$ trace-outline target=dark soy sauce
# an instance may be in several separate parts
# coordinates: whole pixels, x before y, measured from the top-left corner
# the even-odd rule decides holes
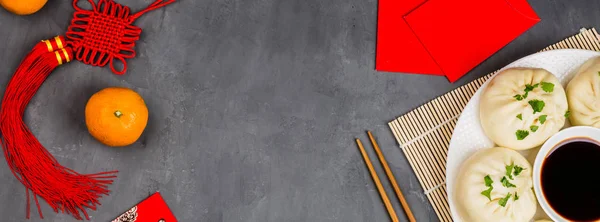
[[[600,219],[600,145],[591,139],[583,138],[565,140],[554,149],[547,157],[542,165],[541,174],[541,184],[544,196],[552,208],[559,214],[566,219],[576,221],[592,221]]]

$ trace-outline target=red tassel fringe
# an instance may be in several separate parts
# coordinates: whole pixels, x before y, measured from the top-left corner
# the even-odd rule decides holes
[[[113,171],[94,174],[80,174],[59,164],[57,160],[47,151],[31,132],[23,121],[23,115],[27,105],[50,73],[61,64],[69,62],[73,57],[73,53],[71,49],[65,46],[64,38],[58,37],[54,39],[38,43],[20,64],[6,88],[0,112],[0,131],[2,135],[2,147],[9,166],[14,175],[27,188],[27,203],[26,218],[30,217],[30,199],[29,190],[33,192],[34,200],[41,218],[43,217],[37,196],[45,200],[56,212],[61,212],[73,215],[77,219],[83,219],[82,215],[89,219],[85,208],[95,210],[101,196],[106,195],[110,192],[107,187],[116,176],[117,171]]]

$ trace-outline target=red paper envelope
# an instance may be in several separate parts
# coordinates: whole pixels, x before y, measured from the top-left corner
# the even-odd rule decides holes
[[[177,220],[170,210],[166,203],[158,192],[157,192],[135,206],[111,222],[177,222]]]
[[[452,83],[528,29],[540,21],[536,14],[525,0],[379,0],[377,48],[376,69],[380,71],[400,72],[439,75],[445,75]]]

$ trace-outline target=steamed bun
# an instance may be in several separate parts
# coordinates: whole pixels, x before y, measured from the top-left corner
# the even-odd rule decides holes
[[[592,126],[600,129],[600,56],[589,60],[580,67],[578,73],[570,82],[567,87],[567,94],[570,110],[570,121],[572,125],[581,126]]]
[[[540,145],[563,127],[566,119],[564,114],[568,109],[567,100],[564,89],[557,78],[552,74],[544,69],[522,68],[511,68],[501,72],[492,79],[482,93],[480,101],[480,118],[482,127],[486,135],[499,146],[520,150],[529,149]]]
[[[533,191],[532,168],[528,161],[516,151],[507,148],[499,147],[481,150],[477,152],[470,157],[462,164],[460,172],[456,179],[457,183],[455,193],[457,197],[455,201],[458,213],[464,221],[483,221],[506,222],[511,221],[526,222],[531,220],[536,213],[537,203],[536,198]]]

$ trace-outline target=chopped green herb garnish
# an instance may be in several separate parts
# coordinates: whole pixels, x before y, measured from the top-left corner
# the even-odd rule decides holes
[[[541,100],[533,99],[535,100],[531,100],[528,102],[531,106],[534,112],[533,113],[541,112],[543,109],[545,105],[545,102]]]
[[[518,194],[519,193],[515,192],[514,197],[514,201],[518,200],[519,198]]]
[[[600,76],[600,71],[598,73]]]
[[[533,126],[530,126],[530,130],[533,132],[536,132],[537,131],[539,127],[535,125],[531,125]]]
[[[515,187],[517,187],[514,184],[510,183],[508,179],[504,176],[503,177],[501,180],[501,182],[503,186],[508,188]]]
[[[532,85],[528,84],[527,83],[525,87],[526,87],[524,91],[526,92],[530,92],[531,91],[535,88],[539,86],[539,83]]]
[[[569,118],[570,114],[570,112],[571,111],[567,110],[564,115],[565,118]]]
[[[500,206],[505,207],[508,201],[512,194],[510,193],[508,193],[505,197],[499,200],[498,202]]]
[[[553,92],[554,88],[555,85],[553,83],[545,82],[541,82],[541,87],[543,90],[544,91],[549,93]]]
[[[510,165],[505,166],[506,172],[506,176],[508,176],[511,180],[513,179],[512,174],[513,169],[514,165],[514,163],[510,163],[512,164]]]
[[[539,118],[540,124],[544,124],[546,121],[547,115],[543,115],[539,116]]]
[[[517,165],[515,166],[514,167],[514,175],[517,176],[525,169]]]
[[[525,130],[517,130],[516,133],[517,140],[522,140],[528,136],[529,134],[529,132]]]
[[[520,120],[522,120],[522,114],[519,114],[515,117],[518,118]]]
[[[491,201],[491,192],[493,188],[494,187],[489,187],[488,189],[481,192],[481,194],[485,196]]]
[[[492,186],[493,181],[489,175],[486,175],[484,178],[485,186],[490,187]]]
[[[481,194],[485,196],[491,201],[491,192],[493,188],[492,183],[493,185],[493,181],[489,175],[486,175],[484,178],[484,182],[486,187],[488,187],[488,189],[481,192]]]
[[[533,85],[529,84],[526,84],[525,87],[524,91],[525,93],[521,95],[522,94],[517,94],[512,97],[519,101],[520,101],[527,98],[529,93],[529,92],[534,91],[532,90],[540,85],[540,83],[538,83]]]
[[[514,98],[518,101],[520,101],[524,99],[522,95],[516,94],[518,95],[513,96],[513,98]]]

